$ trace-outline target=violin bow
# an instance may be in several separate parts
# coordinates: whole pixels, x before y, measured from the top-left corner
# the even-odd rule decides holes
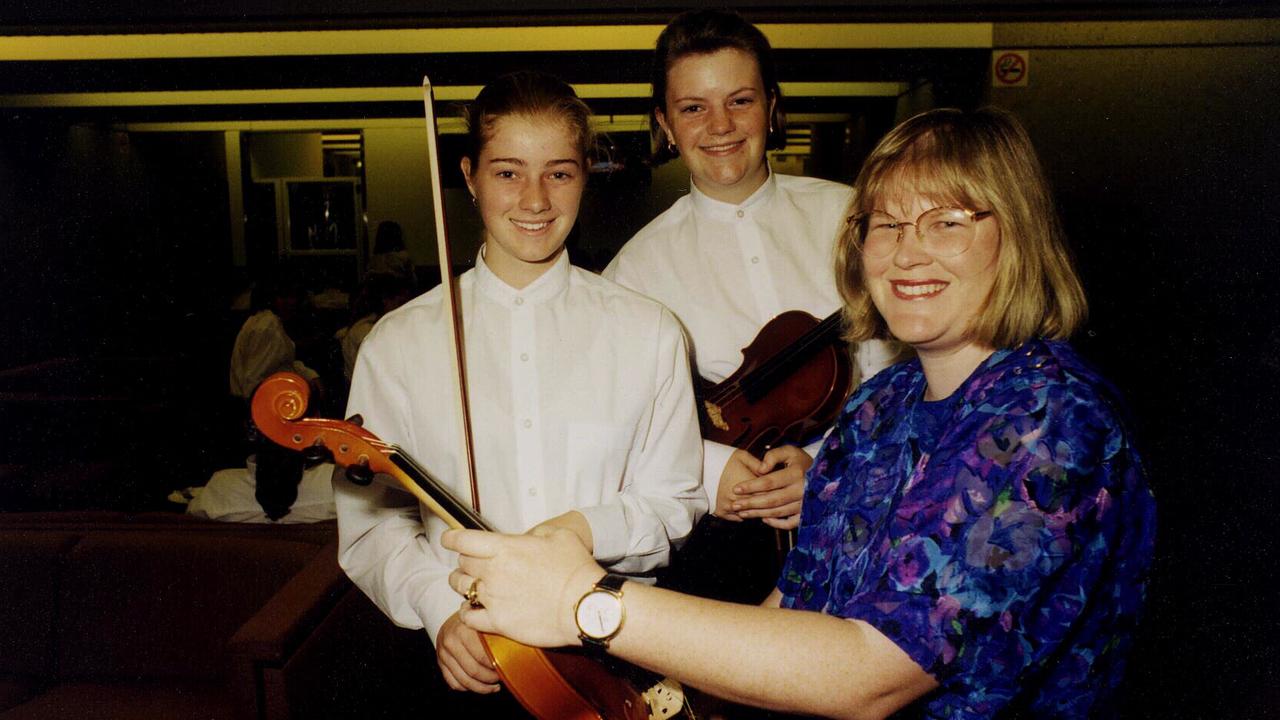
[[[423,76],[423,96],[425,111],[431,190],[438,254],[444,291],[449,301],[449,312],[446,316],[453,340],[452,355],[458,386],[458,398],[462,430],[462,437],[469,481],[472,509],[480,514],[480,497],[477,480],[466,369],[464,335],[459,295],[452,270],[453,266],[448,242],[441,181],[442,176],[439,157],[433,88],[429,77]]]

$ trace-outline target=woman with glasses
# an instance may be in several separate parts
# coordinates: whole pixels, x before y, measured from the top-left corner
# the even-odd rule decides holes
[[[1010,114],[988,111],[933,110],[897,126],[874,149],[857,179],[851,215],[839,243],[836,271],[852,340],[889,336],[911,344],[918,356],[870,378],[854,393],[808,474],[797,546],[764,607],[734,606],[626,582],[615,602],[626,615],[607,626],[610,653],[737,702],[827,717],[883,717],[906,708],[903,717],[1109,716],[1144,597],[1154,535],[1154,506],[1115,391],[1064,342],[1084,320],[1086,306],[1041,170],[1026,133]],[[459,593],[474,585],[483,608],[463,610],[463,623],[541,646],[574,644],[598,631],[573,610],[581,596],[595,609],[605,604],[593,586],[606,574],[563,532],[520,538],[465,532],[446,535],[444,543],[464,554],[450,581]]]

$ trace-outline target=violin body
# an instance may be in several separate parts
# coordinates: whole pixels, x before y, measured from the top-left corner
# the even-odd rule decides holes
[[[744,360],[738,370],[703,394],[704,438],[746,450],[759,457],[771,447],[789,444],[797,445],[818,434],[835,420],[852,385],[852,363],[848,350],[839,337],[840,321],[837,313],[822,321],[803,311],[790,311],[778,315],[765,325],[743,352]]]
[[[252,400],[252,418],[259,431],[281,446],[304,452],[325,451],[333,463],[350,471],[353,467],[370,480],[375,473],[388,475],[452,528],[491,529],[473,509],[456,499],[406,454],[355,424],[335,419],[303,418],[311,390],[305,380],[293,373],[277,373],[261,383]],[[485,647],[504,685],[531,714],[542,720],[648,720],[651,716],[649,699],[631,683],[580,652],[569,650],[547,650],[529,647],[501,636],[480,634]]]

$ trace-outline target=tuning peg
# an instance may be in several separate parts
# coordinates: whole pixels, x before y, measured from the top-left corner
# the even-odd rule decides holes
[[[367,461],[351,464],[346,469],[346,475],[348,480],[354,484],[360,486],[367,486],[371,484],[373,480],[374,474]]]
[[[354,425],[362,428],[363,422],[363,418],[361,414],[355,414],[347,418],[346,422]]]
[[[310,467],[320,463],[333,462],[333,457],[332,452],[324,445],[322,440],[317,439],[316,443],[300,451]]]

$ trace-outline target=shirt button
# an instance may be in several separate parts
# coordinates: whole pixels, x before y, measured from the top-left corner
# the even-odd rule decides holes
[[[528,353],[521,353],[520,358],[521,362],[527,362],[529,358],[529,357]]]
[[[514,300],[514,304],[518,306],[523,305],[524,301],[522,297],[518,297]]]
[[[537,496],[538,492],[536,488],[532,487],[529,487],[527,491],[529,496]]]
[[[532,427],[532,421],[529,419],[525,419],[522,424],[523,424],[523,427],[527,429]]]
[[[737,210],[736,214],[738,218],[743,218],[745,214],[746,213],[742,210]]]
[[[752,264],[758,264],[759,262],[759,258],[758,256],[754,256],[750,260]]]

